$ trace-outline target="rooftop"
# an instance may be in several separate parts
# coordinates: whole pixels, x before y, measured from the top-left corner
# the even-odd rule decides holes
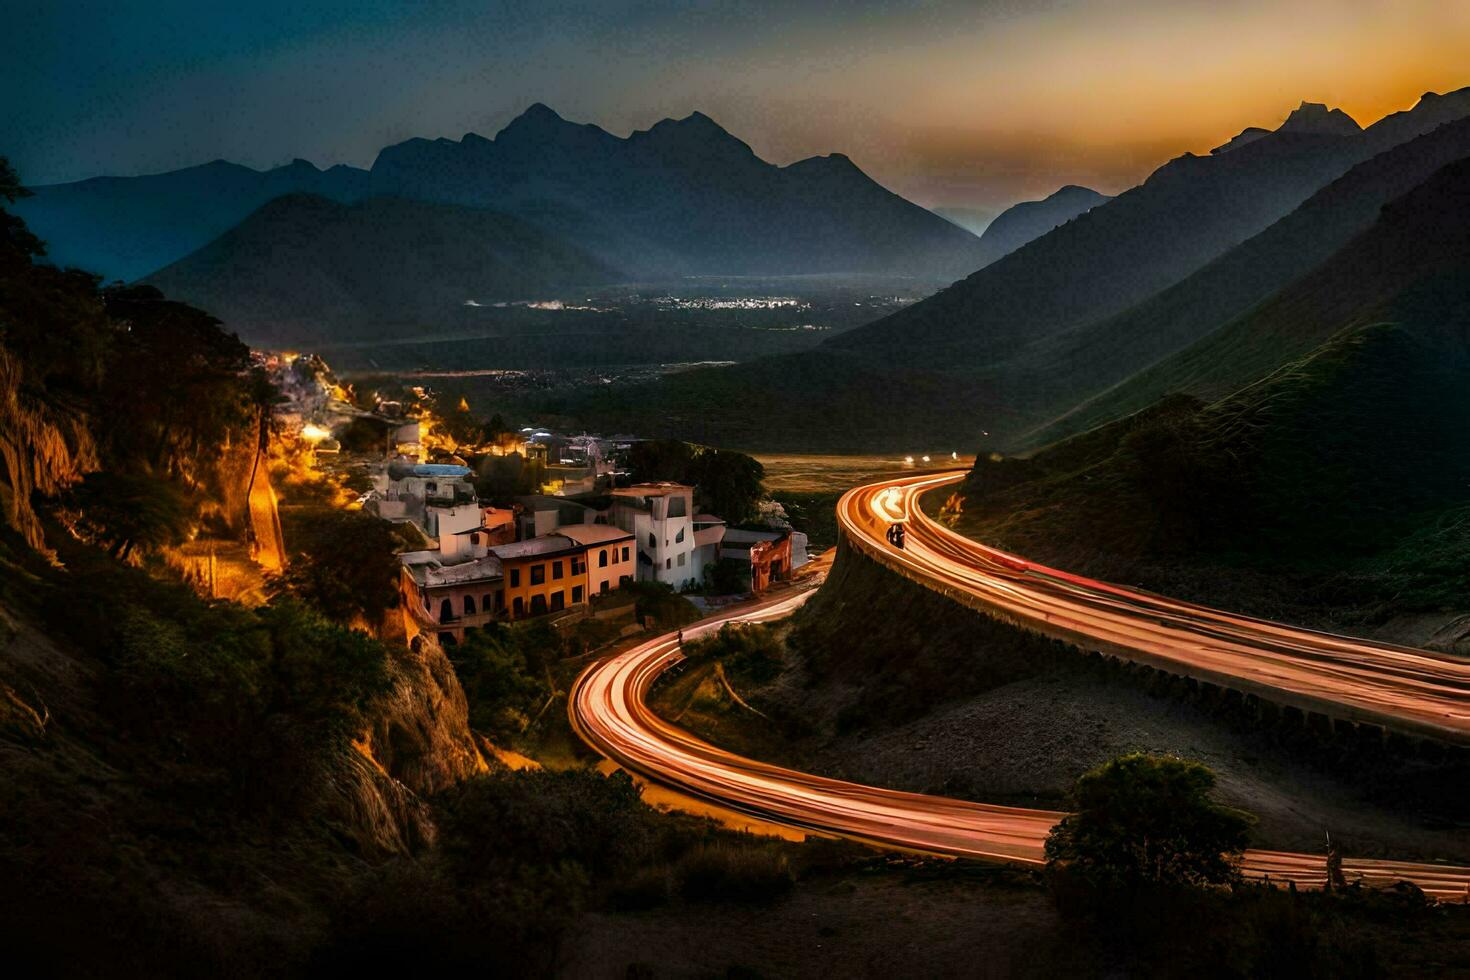
[[[726,530],[722,544],[752,544],[762,542],[779,540],[789,535],[790,531],[786,529],[756,530],[733,528]]]
[[[421,560],[420,556],[436,556],[438,552],[416,552],[402,555],[399,557],[418,585],[428,587],[468,584],[476,582],[497,580],[503,577],[503,568],[500,559],[493,554],[474,560],[442,566],[436,557]]]
[[[615,526],[595,524],[591,525],[574,525],[561,527],[555,532],[555,536],[561,536],[583,545],[597,545],[609,543],[614,541],[629,540],[635,536],[631,533]]]
[[[540,536],[517,542],[493,547],[489,550],[501,559],[512,560],[540,557],[582,549],[585,546],[559,533]]]

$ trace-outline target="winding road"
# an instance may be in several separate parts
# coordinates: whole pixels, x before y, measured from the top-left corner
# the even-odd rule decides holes
[[[964,478],[962,472],[912,476],[862,486],[846,494],[838,504],[838,521],[849,544],[903,575],[1012,622],[1094,648],[1316,710],[1459,741],[1470,737],[1470,665],[1433,653],[1287,627],[1114,586],[1040,566],[954,534],[921,514],[918,495]],[[578,734],[605,757],[642,777],[721,806],[781,824],[905,850],[1035,865],[1043,863],[1043,843],[1060,812],[997,806],[868,786],[807,774],[752,760],[711,745],[657,716],[645,702],[655,678],[682,659],[677,634],[668,634],[594,664],[579,676],[569,698],[569,717]],[[1347,876],[1372,882],[1411,881],[1439,900],[1463,901],[1470,897],[1470,867],[1348,858],[1343,864]],[[1243,858],[1244,873],[1310,888],[1324,884],[1325,857],[1251,849]],[[790,615],[812,593],[802,591],[708,619],[683,631],[694,639],[732,621],[767,621]],[[901,551],[886,543],[885,531],[897,519],[908,522],[907,546]]]

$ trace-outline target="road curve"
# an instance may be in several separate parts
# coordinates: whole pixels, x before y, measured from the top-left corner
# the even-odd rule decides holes
[[[849,542],[880,562],[917,581],[1015,624],[1091,648],[1310,711],[1455,743],[1470,744],[1470,662],[1446,654],[1309,630],[1231,613],[1094,580],[1031,562],[956,534],[924,515],[917,502],[921,493],[964,479],[963,471],[879,482],[849,491],[838,504],[838,518]],[[883,531],[894,520],[907,521],[907,544],[901,552],[886,544]]]
[[[573,684],[568,709],[572,726],[589,745],[617,764],[645,778],[699,798],[776,823],[895,848],[949,856],[991,859],[1027,865],[1042,864],[1044,840],[1061,812],[997,806],[868,786],[808,774],[744,758],[705,742],[657,716],[645,702],[655,678],[682,659],[677,635],[670,633],[589,666]],[[916,493],[958,478],[953,474],[888,481],[853,490],[839,502],[839,519],[850,542],[866,551],[885,551],[913,577],[923,575],[923,564],[939,558],[959,566],[958,554],[935,550],[928,557],[930,535],[915,507]],[[1439,900],[1464,901],[1470,894],[1470,868],[1420,863],[1346,859],[1346,875],[1377,883],[1409,879]],[[1246,853],[1242,868],[1248,876],[1311,888],[1323,885],[1326,859],[1318,855],[1252,850]],[[712,617],[684,630],[685,638],[696,638],[732,621],[767,621],[790,615],[811,593],[805,592],[769,600],[760,605]],[[899,553],[881,543],[888,520],[907,517],[913,525],[906,551]],[[1029,564],[986,548],[985,560],[1012,574],[1023,571],[1009,563]],[[994,574],[1009,594],[1018,588],[1008,575]],[[1125,591],[1105,586],[1110,602],[1122,602]],[[1186,606],[1147,595],[1151,603]],[[938,547],[952,546],[941,535]],[[957,570],[944,573],[965,580]]]

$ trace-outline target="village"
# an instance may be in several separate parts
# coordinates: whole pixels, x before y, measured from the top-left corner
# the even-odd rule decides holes
[[[591,617],[620,623],[619,632],[636,633],[641,625],[629,619],[637,591],[652,589],[682,594],[703,611],[766,590],[808,562],[807,536],[793,529],[779,506],[767,500],[738,523],[703,508],[708,498],[694,483],[644,479],[634,465],[642,440],[633,435],[566,435],[539,428],[479,428],[461,401],[448,418],[435,414],[435,396],[421,387],[406,388],[400,400],[358,393],[340,384],[317,356],[259,355],[285,398],[275,414],[283,443],[296,446],[295,469],[308,469],[361,493],[339,503],[389,523],[405,546],[399,554],[399,610],[406,641],[427,635],[448,648],[464,642],[467,634],[493,623],[548,616],[560,626]]]

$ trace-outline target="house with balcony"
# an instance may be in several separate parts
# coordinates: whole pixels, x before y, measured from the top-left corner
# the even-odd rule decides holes
[[[445,564],[439,551],[427,550],[400,554],[400,594],[407,636],[411,638],[420,633],[431,633],[443,645],[452,645],[463,641],[467,630],[478,628],[506,616],[503,567],[498,557],[483,550],[476,556]]]
[[[694,488],[688,485],[664,482],[639,484],[613,490],[608,523],[633,535],[636,555],[636,579],[646,581],[659,581],[681,590],[701,585],[705,567],[717,560],[719,543],[725,532],[724,522],[710,515],[700,515],[697,522],[694,507]]]
[[[492,548],[491,552],[502,564],[505,602],[509,618],[516,619],[558,611],[585,603],[589,596],[586,557],[587,546],[558,532]]]

